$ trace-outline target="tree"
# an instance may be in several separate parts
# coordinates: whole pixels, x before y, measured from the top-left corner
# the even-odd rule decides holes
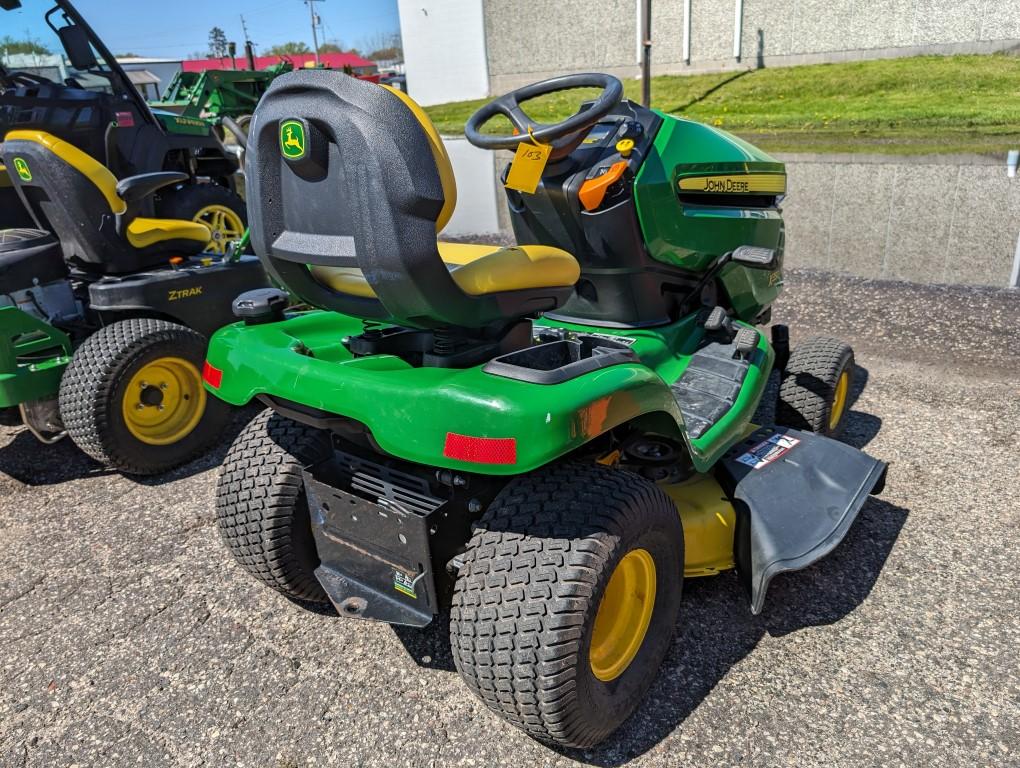
[[[313,53],[308,45],[303,42],[290,41],[282,44],[275,45],[264,51],[263,55],[272,56],[278,56],[299,55]]]
[[[370,60],[388,61],[403,60],[402,46],[391,46],[375,50],[367,54],[366,58]]]
[[[360,49],[367,52],[365,58],[372,60],[394,60],[403,58],[402,43],[399,33],[388,33],[380,32],[361,41]]]
[[[8,35],[0,39],[0,52],[6,55],[22,54],[43,55],[47,55],[51,53],[49,49],[36,41],[30,39],[20,40],[16,40]]]
[[[228,54],[228,43],[225,32],[220,27],[213,27],[209,33],[209,52],[212,57],[219,58],[225,58]]]
[[[129,52],[122,53],[116,54],[116,58],[120,59],[125,58],[141,58],[137,53]]]
[[[327,43],[320,44],[319,49],[320,54],[341,53],[345,51],[339,43]]]

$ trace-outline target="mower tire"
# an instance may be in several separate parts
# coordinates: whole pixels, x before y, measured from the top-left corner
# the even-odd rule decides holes
[[[292,421],[267,408],[249,423],[230,447],[219,476],[216,493],[216,510],[220,532],[234,559],[251,575],[292,600],[309,603],[328,603],[327,596],[313,573],[319,562],[310,523],[308,505],[303,487],[302,468],[329,455],[331,448],[329,433]]]
[[[246,207],[244,201],[232,190],[215,183],[200,183],[181,186],[161,196],[158,206],[159,215],[166,218],[200,222],[209,227],[213,237],[205,250],[219,254],[225,254],[229,243],[241,239],[247,224]]]
[[[813,337],[793,350],[782,376],[775,419],[778,424],[833,437],[840,433],[845,424],[855,371],[854,354],[850,344],[830,337]]]
[[[200,377],[207,343],[205,337],[188,327],[152,318],[133,318],[113,323],[94,333],[77,349],[62,378],[59,390],[59,409],[66,430],[77,446],[97,461],[128,474],[149,475],[164,472],[197,456],[218,440],[230,416],[229,406],[206,393]]]
[[[540,741],[564,747],[587,748],[602,741],[628,718],[649,689],[668,650],[680,607],[684,559],[683,531],[676,507],[657,485],[635,474],[599,465],[571,462],[548,467],[510,481],[476,525],[456,580],[450,627],[454,663],[469,687],[494,712]]]

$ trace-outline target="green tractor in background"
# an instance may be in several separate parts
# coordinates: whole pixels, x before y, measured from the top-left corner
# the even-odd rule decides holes
[[[273,279],[315,310],[287,310],[287,294],[273,287],[244,294],[233,302],[239,322],[213,334],[203,375],[209,392],[236,406],[257,400],[267,407],[236,439],[221,470],[216,501],[220,530],[235,559],[252,575],[294,601],[332,604],[341,616],[423,627],[449,609],[453,661],[467,684],[491,710],[540,740],[569,748],[600,743],[630,715],[654,682],[680,614],[683,580],[736,569],[755,614],[761,611],[770,580],[823,558],[843,539],[867,499],[885,486],[886,464],[834,439],[847,420],[854,373],[853,351],[844,342],[819,336],[791,351],[786,327],[763,331],[782,286],[784,165],[728,133],[627,102],[620,81],[605,74],[570,75],[524,87],[486,104],[468,122],[465,134],[477,147],[517,151],[504,176],[516,246],[437,242],[456,205],[456,186],[444,146],[425,113],[407,95],[332,72],[292,72],[275,80],[256,111],[247,158],[252,244]],[[591,86],[602,92],[561,123],[536,124],[522,107],[530,98]],[[775,425],[752,422],[773,370],[781,375]],[[509,119],[515,133],[493,136],[481,127],[499,114]]]
[[[246,132],[253,112],[259,101],[273,80],[280,75],[293,70],[293,65],[286,60],[263,70],[209,70],[201,72],[178,72],[171,81],[161,99],[149,103],[154,109],[167,111],[185,118],[206,120],[217,126],[227,117],[235,123],[229,129],[236,135],[236,129]]]

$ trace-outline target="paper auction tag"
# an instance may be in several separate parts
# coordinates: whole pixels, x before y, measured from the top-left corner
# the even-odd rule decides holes
[[[511,165],[505,187],[532,195],[536,190],[540,179],[548,160],[552,147],[547,144],[522,142],[518,147]]]

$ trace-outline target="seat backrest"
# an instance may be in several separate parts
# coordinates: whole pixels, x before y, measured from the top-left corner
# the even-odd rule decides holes
[[[411,327],[482,327],[505,316],[498,296],[468,296],[457,286],[439,255],[436,234],[451,216],[457,198],[452,170],[440,137],[423,111],[403,93],[329,70],[298,70],[275,79],[257,108],[250,128],[246,172],[252,245],[270,273],[308,303],[363,318],[386,319]],[[336,292],[316,280],[308,266],[360,269],[377,298]]]
[[[44,131],[32,130],[14,130],[7,133],[0,148],[0,155],[24,205],[41,222],[46,222],[60,241],[66,260],[85,269],[110,274],[132,272],[162,263],[166,257],[132,248],[117,232],[116,217],[128,208],[116,191],[117,179],[108,169],[82,150]]]

